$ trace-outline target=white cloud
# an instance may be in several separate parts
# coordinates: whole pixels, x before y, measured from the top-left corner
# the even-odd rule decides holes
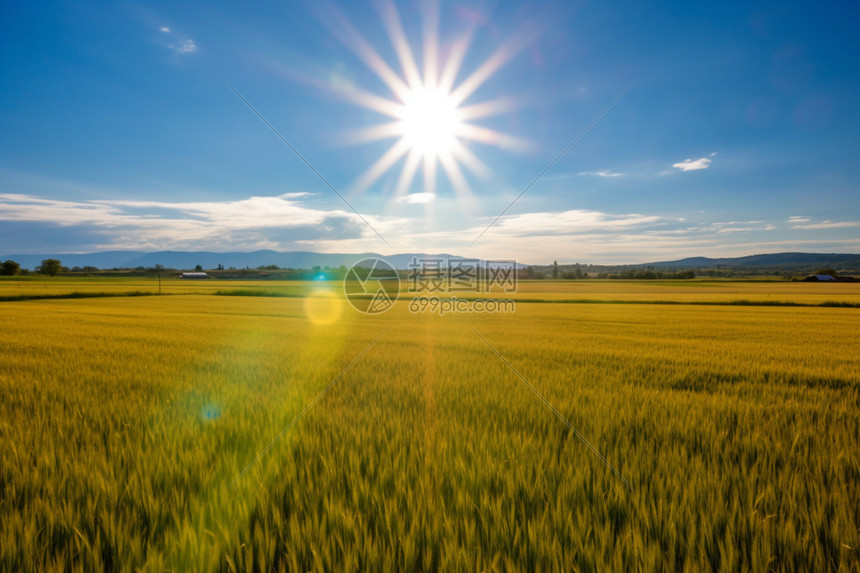
[[[33,229],[44,229],[45,224],[67,229],[73,234],[95,237],[77,250],[239,250],[265,248],[284,250],[308,249],[320,252],[388,252],[374,232],[355,214],[346,210],[322,210],[302,205],[302,198],[291,193],[279,196],[257,196],[221,201],[62,200],[44,198],[30,194],[0,194],[0,220],[34,225]],[[637,250],[680,242],[691,249],[696,237],[643,236],[642,232],[672,222],[661,217],[636,214],[615,214],[581,210],[538,212],[502,217],[471,251],[467,246],[492,219],[485,219],[471,227],[460,228],[455,224],[444,230],[421,218],[364,215],[365,219],[393,245],[396,252],[446,252],[539,262],[548,256],[548,251],[585,255],[596,253],[607,260],[629,259]]]
[[[310,194],[289,193],[277,197],[254,196],[236,200],[192,202],[110,200],[66,201],[21,194],[0,194],[0,220],[79,229],[84,232],[95,232],[105,240],[95,248],[275,248],[290,248],[299,242],[332,241],[343,249],[345,243],[366,248],[378,247],[379,239],[355,213],[341,209],[323,210],[305,207],[297,199]],[[384,236],[405,231],[404,220],[393,217],[364,217]]]
[[[399,198],[397,202],[401,202],[409,204],[425,204],[434,201],[436,198],[436,194],[428,192],[420,192],[418,193],[411,193]]]
[[[624,174],[620,172],[600,171],[593,171],[591,172],[579,172],[578,175],[583,176],[589,176],[610,177],[619,177]]]
[[[672,230],[664,230],[654,231],[662,234],[681,235],[693,235],[710,236],[715,237],[719,235],[725,235],[735,233],[745,233],[752,232],[773,231],[778,230],[777,226],[771,223],[761,220],[753,220],[749,221],[738,221],[716,222],[706,223],[694,226],[680,228]],[[683,222],[683,218],[677,220]]]
[[[569,210],[560,212],[539,212],[522,214],[501,219],[497,225],[503,229],[516,233],[524,232],[533,234],[537,231],[542,234],[563,233],[574,233],[586,230],[591,231],[599,231],[640,226],[661,221],[662,217],[637,214],[623,214],[619,215],[587,210]]]
[[[790,218],[790,223],[797,223],[792,226],[793,229],[812,230],[834,229],[843,228],[860,227],[860,221],[833,221],[827,220],[816,223],[811,223],[809,218],[798,218],[791,220],[795,218]]]
[[[192,39],[184,39],[178,43],[172,43],[168,44],[168,48],[172,50],[178,54],[185,54],[192,53],[196,52],[198,48]]]
[[[712,161],[709,157],[703,157],[695,160],[689,159],[689,158],[681,162],[675,163],[671,166],[684,172],[698,170],[707,169]]]
[[[722,225],[716,222],[713,226],[715,232],[722,234],[742,232],[765,231],[772,231],[778,229],[774,224],[763,224],[759,226],[753,226],[757,223],[764,223],[762,222],[750,222],[752,226],[738,226],[742,224],[736,224]]]
[[[301,192],[290,192],[286,193],[280,195],[279,197],[283,199],[291,199],[308,197],[313,196],[319,193]]]
[[[860,227],[860,221],[838,221],[826,220],[815,222],[809,217],[805,216],[789,216],[788,221],[792,229],[805,230],[820,230],[845,228]]]
[[[226,200],[189,201],[108,199],[88,200],[48,198],[48,192],[35,189],[40,186],[61,189],[66,197],[112,197],[117,193],[39,178],[25,186],[20,177],[9,178],[22,193],[0,193],[0,244],[11,252],[88,252],[100,250],[251,250],[265,248],[280,250],[311,250],[319,252],[441,252],[494,259],[514,259],[529,264],[560,262],[644,262],[694,256],[724,256],[743,255],[766,250],[856,251],[860,246],[860,237],[823,238],[820,233],[798,233],[794,228],[831,229],[860,227],[860,221],[816,221],[800,216],[777,220],[737,220],[686,222],[676,217],[637,213],[613,213],[589,210],[542,211],[503,216],[472,248],[470,244],[493,219],[453,216],[446,201],[436,206],[436,218],[364,214],[365,219],[393,246],[390,250],[360,218],[346,208],[321,208],[308,192],[285,193],[278,196],[252,196]],[[403,196],[401,206],[416,200]],[[174,196],[188,195],[187,190],[178,190]]]
[[[176,54],[181,55],[194,53],[199,49],[193,39],[176,33],[166,26],[161,26],[158,30],[166,37],[157,42]]]

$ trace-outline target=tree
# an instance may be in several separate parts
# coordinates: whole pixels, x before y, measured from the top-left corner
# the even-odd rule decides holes
[[[0,275],[5,276],[13,276],[17,275],[20,271],[20,264],[12,260],[5,260],[0,267]]]
[[[202,266],[198,264],[198,265],[195,266],[195,271],[199,272],[203,270]]]
[[[829,268],[818,269],[814,274],[817,275],[829,275],[834,277],[834,279],[837,275],[837,271],[835,269]]]
[[[557,261],[553,261],[552,278],[557,279],[559,274],[558,265]]]
[[[42,260],[41,264],[36,270],[41,274],[46,274],[52,277],[61,272],[62,268],[61,261],[57,259],[52,259],[50,258]]]

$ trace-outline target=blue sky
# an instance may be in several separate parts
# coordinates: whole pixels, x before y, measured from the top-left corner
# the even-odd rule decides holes
[[[4,2],[0,8],[0,254],[91,252],[101,250],[314,250],[332,252],[443,252],[530,262],[641,262],[697,255],[726,256],[779,251],[860,252],[860,49],[860,9],[855,3],[723,3],[388,1],[371,2],[173,3]],[[588,124],[631,84],[630,90],[477,241],[471,243]],[[346,204],[306,165],[225,84],[233,85],[346,200]],[[372,169],[387,153],[395,159],[388,168]]]

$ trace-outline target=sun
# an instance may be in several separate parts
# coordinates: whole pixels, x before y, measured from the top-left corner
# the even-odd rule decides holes
[[[453,98],[448,94],[439,89],[429,89],[422,86],[407,93],[401,112],[403,137],[411,150],[416,152],[423,158],[430,157],[434,158],[453,153],[457,142],[456,138],[461,132],[462,124],[459,111]]]
[[[341,81],[328,86],[348,102],[369,109],[389,119],[385,122],[347,132],[346,142],[355,144],[392,139],[396,140],[353,184],[351,192],[357,194],[368,190],[400,163],[400,172],[394,187],[392,201],[411,193],[436,194],[437,171],[441,168],[459,198],[471,201],[472,191],[463,168],[473,176],[484,179],[491,172],[470,148],[472,144],[490,145],[518,152],[528,147],[528,142],[474,122],[513,110],[518,101],[504,97],[476,102],[472,101],[475,92],[535,38],[529,29],[513,35],[477,68],[458,82],[458,78],[474,32],[472,28],[467,29],[460,38],[440,47],[438,32],[438,5],[432,0],[424,1],[423,32],[420,65],[406,35],[395,4],[390,0],[381,0],[375,3],[401,70],[396,71],[352,25],[345,16],[333,8],[324,22],[341,41],[357,55],[391,92],[388,96],[374,93],[353,85],[344,88]],[[420,170],[422,184],[414,184]]]

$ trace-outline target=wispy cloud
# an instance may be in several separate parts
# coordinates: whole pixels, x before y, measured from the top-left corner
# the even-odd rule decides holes
[[[579,172],[578,175],[583,176],[589,176],[610,177],[619,177],[624,175],[620,172],[613,172],[604,170],[604,171]]]
[[[399,202],[410,204],[424,204],[432,202],[436,199],[436,194],[429,192],[419,192],[417,193],[411,193],[399,198],[398,201]]]
[[[817,223],[813,223],[807,218],[790,218],[788,222],[795,223],[792,227],[793,229],[808,230],[819,230],[845,228],[860,227],[860,221],[837,221],[825,220]]]
[[[179,54],[188,54],[193,53],[197,51],[197,46],[192,39],[184,39],[176,43],[172,43],[168,44],[168,48]]]
[[[773,231],[777,229],[776,225],[762,220],[752,220],[750,221],[739,221],[717,222],[712,223],[705,228],[721,234],[757,231]]]
[[[560,262],[579,262],[626,263],[676,259],[691,256],[740,256],[770,250],[806,250],[814,252],[855,251],[860,245],[860,238],[823,239],[818,237],[808,240],[797,239],[779,222],[751,220],[704,222],[693,226],[678,218],[640,214],[615,214],[592,211],[567,211],[555,213],[528,213],[501,220],[476,251],[476,255],[488,258],[498,257],[509,251],[518,261],[530,263],[546,263],[556,259]]]
[[[791,224],[797,224],[809,222],[812,220],[808,217],[804,216],[790,216],[787,221]]]
[[[632,228],[663,221],[662,217],[637,214],[611,214],[598,211],[582,210],[568,210],[559,212],[537,212],[527,213],[501,218],[495,226],[499,228],[499,232],[511,237],[531,235],[573,234],[583,232],[601,232],[615,230],[622,228]]]
[[[776,231],[780,228],[772,223],[761,220],[751,220],[749,221],[739,221],[713,222],[676,228],[671,230],[646,231],[646,233],[658,233],[667,235],[710,236],[724,235],[736,233],[765,232]],[[686,220],[680,217],[679,222],[683,222]]]
[[[181,36],[175,33],[167,26],[160,26],[159,31],[167,37],[167,41],[164,45],[175,54],[179,55],[190,54],[195,52],[199,49],[195,42],[191,38]]]

